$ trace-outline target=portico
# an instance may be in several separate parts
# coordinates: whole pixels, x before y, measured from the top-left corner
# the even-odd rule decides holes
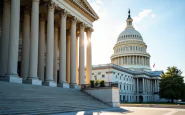
[[[91,35],[93,31],[92,23],[99,18],[87,1],[58,0],[3,0],[3,16],[2,20],[3,22],[2,29],[2,33],[0,45],[2,47],[0,52],[1,54],[0,61],[1,65],[0,80],[3,81],[22,83],[37,85],[44,85],[56,87],[56,86],[68,88],[75,88],[81,84],[89,84],[92,73],[91,46]],[[88,44],[87,45],[86,56],[85,56],[84,35],[85,31],[86,32]],[[87,66],[85,71],[85,59],[86,57],[86,64]],[[20,62],[18,65],[18,61]]]

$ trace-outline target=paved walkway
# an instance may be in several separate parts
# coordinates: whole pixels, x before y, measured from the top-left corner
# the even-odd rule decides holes
[[[53,114],[54,115],[185,115],[185,109],[168,108],[160,108],[144,107],[122,107],[118,108],[115,108],[105,109],[93,111],[89,111],[73,112],[69,113]]]

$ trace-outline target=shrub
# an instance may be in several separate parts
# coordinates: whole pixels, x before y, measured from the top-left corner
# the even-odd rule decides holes
[[[94,86],[94,80],[90,80],[90,85],[92,89]]]
[[[98,80],[95,81],[95,86],[97,87],[100,81]]]
[[[100,83],[100,87],[105,87],[105,83],[104,80],[101,80]]]

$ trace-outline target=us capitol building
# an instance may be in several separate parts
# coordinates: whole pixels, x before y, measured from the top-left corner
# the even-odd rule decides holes
[[[127,24],[125,30],[121,32],[117,39],[117,42],[113,48],[114,52],[114,53],[111,57],[111,64],[94,65],[93,67],[92,74],[92,79],[95,80],[104,80],[107,82],[118,82],[120,91],[120,101],[123,102],[151,102],[160,101],[159,94],[158,96],[159,88],[159,79],[161,79],[161,75],[162,71],[151,71],[150,64],[150,55],[147,51],[147,46],[143,40],[143,38],[141,34],[136,30],[135,29],[132,24],[133,20],[130,14],[130,9],[129,12],[128,17],[126,21]]]

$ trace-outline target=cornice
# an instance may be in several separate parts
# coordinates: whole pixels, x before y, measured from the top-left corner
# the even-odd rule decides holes
[[[98,20],[99,18],[98,15],[95,12],[92,14],[92,12],[90,12],[84,8],[83,6],[80,5],[76,0],[68,0],[82,10],[81,10],[88,14],[88,15],[95,19],[94,20]],[[82,1],[83,3],[86,3]],[[90,9],[90,10],[93,10],[93,9]],[[95,14],[94,13],[95,13]],[[94,14],[94,15],[93,15]]]

